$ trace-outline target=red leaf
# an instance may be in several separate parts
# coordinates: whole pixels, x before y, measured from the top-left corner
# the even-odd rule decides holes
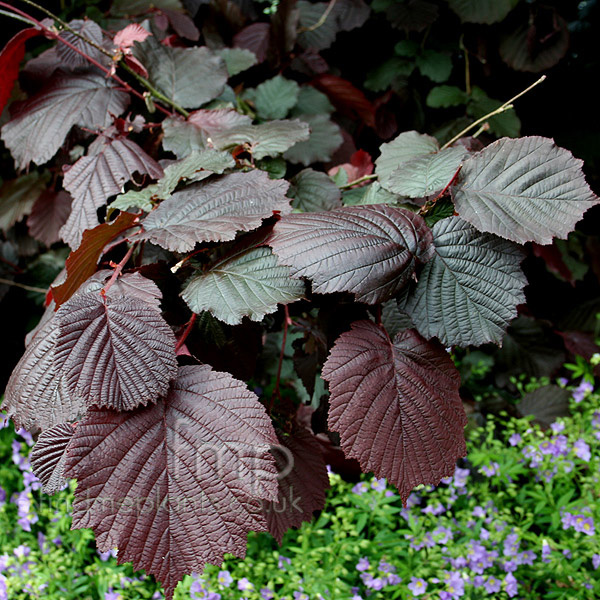
[[[266,526],[258,498],[272,500],[277,497],[276,469],[269,449],[277,440],[270,421],[257,397],[231,375],[214,371],[207,365],[182,367],[166,399],[147,407],[128,412],[93,409],[79,425],[67,452],[65,474],[79,480],[72,514],[74,528],[91,527],[95,532],[99,549],[108,550],[118,545],[120,563],[132,561],[136,569],[144,569],[162,582],[168,599],[172,598],[175,587],[185,573],[201,572],[207,563],[221,565],[224,552],[244,557],[248,531],[266,531]]]
[[[328,171],[328,175],[333,176],[341,169],[345,170],[347,174],[349,183],[350,183],[366,175],[372,174],[374,167],[374,165],[370,155],[363,150],[359,150],[351,156],[350,163],[346,163],[333,167]]]
[[[152,34],[145,29],[140,25],[136,23],[132,23],[116,33],[113,40],[114,45],[125,54],[130,54],[129,50],[135,42],[143,42],[146,38]]]
[[[253,23],[240,31],[233,37],[234,47],[242,48],[249,50],[255,54],[259,63],[266,59],[270,41],[270,25],[267,23]]]
[[[66,262],[67,278],[61,285],[51,288],[52,295],[58,307],[69,299],[75,293],[82,283],[88,279],[95,271],[98,262],[106,245],[115,239],[126,230],[132,227],[138,216],[127,212],[122,212],[116,220],[109,224],[105,223],[83,233],[81,244],[78,249],[70,254]]]
[[[400,332],[392,342],[383,328],[369,321],[354,322],[351,330],[338,338],[323,369],[323,378],[328,381],[331,395],[328,422],[330,429],[340,433],[341,445],[348,457],[357,458],[365,472],[370,471],[396,485],[404,502],[417,484],[437,484],[444,477],[454,474],[456,460],[466,454],[463,430],[467,421],[459,394],[460,376],[449,356],[437,342],[428,342],[412,329]]]
[[[41,433],[31,453],[30,459],[33,472],[42,483],[42,491],[51,495],[62,489],[67,482],[63,473],[66,456],[66,449],[75,432],[75,426],[68,423],[60,423]]]
[[[45,190],[37,199],[27,220],[30,235],[48,246],[60,240],[59,231],[66,221],[71,210],[71,206],[72,198],[67,192],[61,191],[57,193],[51,190]]]
[[[340,77],[329,74],[323,74],[314,79],[311,83],[314,87],[326,94],[339,112],[353,118],[358,117],[366,125],[373,128],[375,127],[375,108],[362,92],[348,81]]]
[[[278,470],[279,488],[277,502],[267,502],[264,509],[269,531],[280,545],[285,532],[291,527],[299,527],[303,521],[311,521],[315,510],[324,508],[329,481],[326,466],[321,454],[320,445],[313,434],[304,427],[296,427],[290,436],[278,431],[279,446],[275,446],[271,451],[275,458]]]
[[[170,381],[177,376],[177,362],[175,352],[176,340],[172,331],[155,306],[135,297],[104,295],[95,290],[77,294],[62,306],[55,314],[60,328],[56,346],[55,365],[64,375],[67,388],[72,395],[83,399],[88,406],[96,406],[119,410],[130,410],[154,401],[167,393]]]
[[[571,271],[564,261],[561,252],[557,246],[553,244],[543,246],[536,243],[532,243],[532,249],[535,256],[542,259],[549,270],[568,282],[573,286],[575,286],[575,281]]]
[[[7,42],[0,54],[0,80],[2,84],[0,87],[0,114],[2,113],[11,95],[14,84],[18,77],[20,63],[23,59],[25,54],[25,42],[29,39],[42,33],[41,29],[37,29],[32,27],[20,31]]]

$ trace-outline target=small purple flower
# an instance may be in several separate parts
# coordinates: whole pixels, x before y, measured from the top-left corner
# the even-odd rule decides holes
[[[17,430],[16,429],[16,434],[21,436],[24,439],[28,446],[32,446],[34,442],[31,433],[22,428],[21,428]]]
[[[302,591],[295,591],[293,594],[293,596],[294,600],[310,600],[308,595]]]
[[[592,559],[592,564],[594,569],[597,570],[600,565],[600,554],[593,554]]]
[[[361,557],[363,558],[360,558],[356,566],[356,570],[361,572],[364,571],[368,570],[370,566],[370,564],[367,558],[365,557]]]
[[[381,590],[386,584],[387,578],[383,578],[379,577],[375,578],[372,577],[364,582],[366,587],[377,591]]]
[[[511,574],[513,573],[508,573],[504,579],[504,590],[509,597],[513,597],[517,594],[518,590],[518,586],[516,578]]]
[[[383,573],[392,573],[396,571],[396,568],[392,565],[386,562],[383,559],[379,561],[378,570],[379,571]]]
[[[583,533],[587,535],[591,536],[595,534],[595,526],[594,521],[592,517],[585,517],[582,515],[577,515],[575,518],[574,527],[575,531]]]
[[[217,580],[220,586],[228,588],[233,583],[233,579],[230,573],[226,570],[221,570],[223,571],[219,571],[218,575]]]
[[[107,561],[112,555],[112,557],[116,557],[116,549],[111,549],[110,551],[104,552],[97,551],[99,558],[103,561]],[[60,544],[56,544],[56,540],[57,538],[56,537],[53,541],[57,546],[58,545],[62,544],[62,540],[60,540]]]
[[[237,584],[238,590],[243,591],[251,591],[254,589],[254,585],[246,578],[244,577],[239,580]]]
[[[17,557],[19,558],[23,558],[29,556],[31,552],[31,550],[29,546],[21,544],[13,550],[13,554]]]
[[[503,543],[503,552],[504,556],[515,556],[519,550],[520,542],[519,538],[517,534],[509,534],[505,539]]]
[[[278,560],[278,567],[281,571],[281,569],[285,569],[285,565],[287,564],[291,564],[291,559],[282,555],[279,555]]]
[[[486,513],[484,509],[480,506],[475,506],[472,512],[473,517],[484,518],[486,517]]]
[[[551,553],[551,549],[549,544],[547,540],[543,538],[542,543],[542,548],[541,552],[542,562],[546,563],[550,562],[550,558],[549,557]]]
[[[4,414],[5,413],[0,413],[0,429],[4,429],[4,428],[8,427],[10,421],[8,415]]]
[[[386,585],[397,585],[401,583],[403,579],[394,573],[392,573],[388,575],[386,579]]]
[[[420,578],[412,577],[410,582],[407,587],[412,593],[416,596],[424,594],[427,588],[427,583],[424,579]]]
[[[573,400],[577,403],[580,403],[587,395],[593,391],[593,385],[586,381],[582,381],[578,387],[573,391],[572,396]]]
[[[479,588],[483,586],[485,581],[483,576],[481,575],[476,575],[476,576],[472,578],[472,584],[475,588]]]
[[[464,588],[465,582],[460,573],[454,572],[445,572],[446,592],[450,595],[447,597],[453,599],[458,598],[464,595]]]
[[[581,459],[586,462],[589,462],[591,457],[591,453],[589,445],[582,439],[578,439],[573,445],[573,451],[577,457]]]
[[[114,592],[110,587],[108,591],[104,594],[104,600],[121,600],[121,596],[118,592]]]
[[[563,549],[562,552],[563,555],[568,559],[572,558],[572,552],[568,549]]]
[[[382,492],[386,490],[386,482],[385,478],[381,478],[381,479],[374,478],[371,482],[371,488],[376,491]]]
[[[518,433],[514,433],[509,437],[508,441],[511,446],[517,446],[522,440],[522,436]]]
[[[563,422],[555,421],[550,426],[551,429],[554,434],[558,434],[565,430],[565,425]]]
[[[501,587],[501,583],[499,579],[498,579],[491,576],[484,582],[483,586],[488,594],[499,592]]]
[[[489,465],[488,465],[480,467],[479,471],[483,474],[488,477],[491,477],[498,474],[499,472],[499,465],[497,462],[493,462]]]
[[[600,426],[600,411],[596,411],[593,415],[591,423],[594,428],[599,428]]]
[[[454,485],[457,489],[461,489],[465,488],[470,471],[469,469],[463,469],[456,466],[453,481]]]
[[[537,557],[537,556],[532,550],[527,550],[517,555],[516,560],[517,564],[521,564],[531,566],[533,565]]]
[[[260,591],[261,598],[264,600],[273,600],[274,596],[274,592],[268,588],[262,588]]]
[[[368,491],[369,487],[367,483],[365,482],[359,482],[352,488],[352,492],[358,495],[362,495],[366,492]]]

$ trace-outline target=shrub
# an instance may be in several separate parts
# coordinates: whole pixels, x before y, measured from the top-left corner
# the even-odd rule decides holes
[[[434,136],[411,130],[380,135],[374,103],[350,81],[330,73],[315,50],[327,49],[339,32],[351,31],[366,23],[371,8],[361,0],[322,4],[282,2],[269,8],[270,19],[239,9],[238,17],[220,6],[197,10],[203,28],[170,3],[154,8],[127,0],[115,1],[109,17],[137,14],[137,19],[74,19],[68,22],[27,0],[52,19],[42,22],[14,5],[0,5],[34,26],[15,35],[1,55],[8,81],[17,81],[26,41],[44,34],[53,43],[22,70],[22,100],[13,99],[1,136],[18,174],[3,184],[3,227],[8,230],[26,215],[29,232],[42,243],[66,242],[72,250],[46,297],[46,309],[8,383],[3,406],[17,426],[40,433],[31,460],[46,492],[56,492],[69,478],[78,480],[72,512],[74,527],[91,527],[103,552],[118,545],[120,559],[157,576],[170,598],[182,576],[221,562],[224,553],[244,556],[249,531],[269,531],[277,540],[323,507],[328,481],[323,453],[339,451],[397,487],[404,503],[417,484],[435,484],[454,473],[456,460],[467,452],[463,432],[467,420],[459,392],[460,378],[447,349],[500,342],[525,299],[524,244],[546,245],[569,234],[587,210],[600,202],[585,181],[580,160],[545,137],[501,138],[485,146],[477,139],[487,128],[499,133],[508,123],[495,120],[544,78],[499,105],[466,80],[464,94],[448,88],[427,94],[431,107],[458,104],[475,120]],[[400,39],[392,69],[443,83],[452,71],[452,60],[441,50]],[[425,1],[424,19],[384,1],[372,5],[392,25],[422,31],[437,18],[438,8]],[[523,54],[523,39],[511,37],[501,45],[502,57],[516,68],[535,71],[548,62]],[[497,22],[510,10],[473,12],[452,1],[448,5],[464,22]],[[374,131],[373,156],[361,148],[344,149],[343,125],[359,140],[362,129]],[[395,85],[387,67],[369,76],[366,86],[373,91]],[[294,353],[296,390],[281,390],[284,361]],[[340,147],[343,157],[326,169]]]

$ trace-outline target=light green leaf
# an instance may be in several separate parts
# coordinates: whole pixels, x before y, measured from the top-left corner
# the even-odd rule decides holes
[[[493,235],[482,233],[458,217],[451,217],[437,222],[433,228],[435,253],[433,259],[426,264],[420,274],[417,285],[406,303],[406,310],[420,333],[428,338],[437,337],[445,346],[460,345],[479,345],[489,342],[500,343],[508,324],[517,314],[516,306],[525,301],[523,289],[527,281],[519,266],[524,256],[518,246]]]
[[[256,89],[255,104],[258,116],[262,119],[266,120],[277,119],[283,119],[297,102],[299,93],[299,85],[294,81],[286,79],[280,75],[261,83]]]
[[[359,205],[388,204],[398,204],[402,199],[401,197],[388,191],[382,187],[379,183],[375,181],[371,184],[361,188],[355,188],[344,193],[343,202],[344,206]],[[350,195],[348,192],[354,192]]]
[[[326,162],[330,160],[333,154],[342,143],[343,139],[339,126],[329,119],[327,115],[301,115],[299,118],[310,126],[310,135],[308,139],[297,143],[284,153],[284,158],[293,163],[300,163],[307,166],[315,162]]]
[[[518,137],[520,134],[521,122],[514,109],[510,109],[488,119],[490,130],[493,134],[499,137]],[[467,105],[467,114],[474,119],[478,119],[488,114],[501,106],[504,102],[489,98],[481,88],[473,87],[472,95]]]
[[[257,58],[255,54],[249,50],[240,48],[223,48],[214,52],[222,58],[225,62],[229,76],[232,77],[244,71],[257,64]]]
[[[447,148],[437,153],[421,156],[401,164],[399,168],[394,171],[386,181],[386,189],[394,193],[411,198],[419,198],[431,195],[444,189],[450,182],[456,173],[465,155],[464,148]]]
[[[334,108],[326,95],[309,85],[303,85],[300,88],[296,105],[292,110],[291,115],[296,116],[304,114],[310,115],[315,114],[328,114],[333,112]]]
[[[255,321],[260,321],[265,315],[276,311],[279,303],[287,304],[300,299],[304,294],[304,284],[301,280],[292,278],[288,267],[278,265],[277,258],[267,246],[244,250],[217,263],[204,273],[190,280],[181,295],[193,312],[198,313],[208,311],[218,319],[232,325],[240,324],[245,316]]]
[[[292,206],[304,212],[311,212],[332,210],[341,206],[341,193],[338,187],[327,174],[310,169],[304,169],[291,180],[292,185],[287,195],[293,199]]]

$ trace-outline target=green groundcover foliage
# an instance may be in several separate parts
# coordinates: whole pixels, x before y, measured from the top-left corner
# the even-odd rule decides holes
[[[280,548],[268,534],[250,534],[246,561],[228,557],[221,567],[208,567],[202,576],[187,576],[174,593],[177,599],[241,600],[394,599],[518,598],[593,599],[600,595],[600,508],[597,499],[600,488],[600,396],[586,379],[575,385],[561,379],[556,387],[568,393],[571,416],[560,417],[544,428],[530,418],[510,419],[504,415],[470,431],[467,456],[437,488],[423,486],[412,493],[404,509],[398,493],[383,480],[372,477],[351,484],[330,471],[331,488],[325,508],[314,521],[286,534]],[[44,598],[55,600],[128,600],[164,597],[154,579],[115,562],[116,551],[97,553],[90,530],[70,530],[72,489],[65,489],[51,499],[39,493],[40,483],[32,473],[28,457],[32,440],[28,433],[7,427],[1,432],[0,511],[0,597],[21,600]],[[524,397],[548,387],[545,382],[519,383]]]

